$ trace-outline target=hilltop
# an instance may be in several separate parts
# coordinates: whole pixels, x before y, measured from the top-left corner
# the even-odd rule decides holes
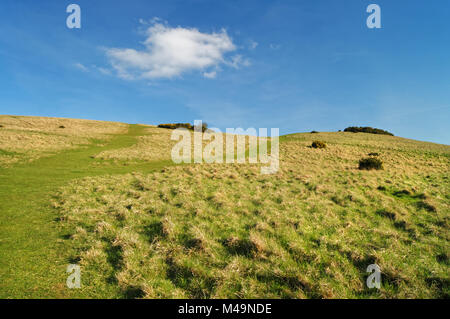
[[[258,164],[204,164],[174,165],[170,160],[170,130],[153,126],[94,121],[30,117],[0,116],[0,207],[2,211],[0,227],[0,297],[17,297],[182,298],[441,298],[449,296],[449,278],[450,146],[417,141],[383,134],[340,132],[292,134],[280,137],[280,169],[275,175],[260,175]],[[83,273],[81,290],[65,289],[65,266],[70,263],[80,264]],[[367,266],[376,263],[382,269],[382,288],[369,290],[365,283]],[[359,160],[370,156],[380,158],[384,169],[369,171],[357,169]],[[312,141],[323,141],[327,147],[320,149],[311,147]],[[31,277],[35,285],[33,289],[26,288]]]

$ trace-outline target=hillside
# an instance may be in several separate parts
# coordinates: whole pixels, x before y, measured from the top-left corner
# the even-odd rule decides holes
[[[32,161],[33,160],[46,155],[50,155],[62,150],[72,149],[78,146],[89,144],[91,139],[97,139],[108,140],[112,134],[125,133],[127,130],[127,125],[122,123],[55,118],[13,116],[0,115],[0,166],[5,166],[12,163]]]
[[[260,175],[258,164],[204,164],[174,165],[170,160],[170,130],[150,126],[79,120],[0,116],[0,207],[2,211],[0,226],[0,297],[180,298],[449,298],[449,290],[450,146],[416,141],[393,136],[351,132],[291,134],[280,138],[280,170],[275,175]],[[65,289],[65,266],[76,262],[82,269],[82,288],[78,290]],[[382,269],[382,285],[380,290],[369,290],[365,284],[367,265],[377,263]],[[378,153],[385,169],[376,171],[358,170],[358,161],[370,153]],[[314,140],[324,141],[328,147],[322,150],[309,147]],[[34,288],[27,287],[31,276]]]

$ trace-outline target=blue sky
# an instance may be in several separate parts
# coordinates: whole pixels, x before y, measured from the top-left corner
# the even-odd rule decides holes
[[[170,122],[192,122],[199,118],[218,128],[235,127],[279,127],[281,134],[310,131],[335,131],[352,125],[377,127],[388,130],[399,136],[421,140],[450,144],[450,4],[448,0],[399,0],[393,1],[365,0],[225,1],[158,1],[136,0],[120,1],[92,0],[1,0],[0,5],[0,114],[34,115],[92,119],[154,124]],[[68,29],[66,25],[66,8],[71,2],[81,6],[82,29]],[[382,29],[368,29],[366,25],[366,6],[376,2],[381,8]]]

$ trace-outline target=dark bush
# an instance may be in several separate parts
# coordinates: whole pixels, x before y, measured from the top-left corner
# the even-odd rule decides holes
[[[369,127],[346,127],[348,128],[344,129],[344,132],[348,132],[359,133],[357,132],[376,134],[380,134],[393,136],[395,135],[385,130]]]
[[[187,123],[172,123],[170,124],[159,124],[158,127],[161,128],[171,129],[184,128],[191,130],[195,129],[194,128],[191,124]]]
[[[376,156],[374,157],[381,155],[379,153],[373,152],[368,154],[370,156]]]
[[[61,129],[64,129],[66,127],[62,125],[58,127]]]
[[[320,132],[314,130],[310,132],[313,134],[314,133],[318,133]]]
[[[208,127],[208,125],[205,121],[204,123],[203,121],[201,129],[202,131],[203,132],[207,131]]]
[[[4,126],[0,124],[0,128],[4,127]]]
[[[184,128],[191,130],[194,130],[195,128],[194,126],[189,123],[170,123],[168,124],[159,124],[158,127],[161,128],[171,129]],[[208,127],[208,124],[206,123],[202,123],[202,132],[203,132],[207,131]]]
[[[322,141],[313,141],[312,145],[310,145],[314,148],[318,148],[321,149],[326,148],[326,143]]]
[[[380,159],[373,157],[369,157],[371,158],[364,158],[359,161],[359,169],[362,170],[370,170],[374,169],[379,170],[383,169],[382,161]]]

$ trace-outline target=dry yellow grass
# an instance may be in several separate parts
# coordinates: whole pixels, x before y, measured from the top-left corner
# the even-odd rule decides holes
[[[0,165],[5,166],[13,163],[29,161],[48,155],[61,150],[77,147],[83,144],[88,144],[92,138],[98,139],[107,140],[111,135],[126,132],[128,125],[121,123],[71,119],[55,118],[33,117],[0,115]]]
[[[84,294],[95,296],[112,282],[119,287],[123,297],[172,298],[305,298],[354,298],[367,297],[390,298],[449,297],[449,193],[450,147],[393,137],[359,133],[320,133],[316,134],[298,134],[284,137],[280,146],[281,159],[279,172],[274,175],[261,175],[258,165],[240,164],[196,164],[165,169],[161,172],[148,175],[135,174],[84,179],[63,188],[54,204],[61,212],[64,227],[71,233],[72,258],[78,258],[83,269]],[[386,168],[381,171],[359,171],[358,160],[371,152],[378,152]],[[368,290],[365,284],[367,265],[377,263],[383,271],[381,290]],[[315,138],[327,142],[327,149],[316,149],[309,147]]]
[[[116,150],[105,151],[100,153],[95,157],[102,159],[131,161],[136,160],[152,161],[161,160],[167,160],[171,158],[171,149],[176,142],[170,140],[172,130],[154,127],[148,127],[144,132],[148,135],[139,136],[136,144],[130,147]]]
[[[106,151],[99,153],[96,158],[107,160],[134,161],[149,161],[170,160],[172,148],[179,141],[171,140],[171,136],[174,131],[170,129],[160,128],[154,126],[150,126],[145,129],[145,135],[139,136],[137,138],[137,143],[131,147]],[[191,159],[194,155],[193,139],[194,133],[190,132],[191,140]],[[231,135],[234,139],[234,150],[237,154],[237,135]],[[203,148],[214,138],[209,136],[209,140],[203,140],[202,143]],[[245,149],[248,150],[248,136],[245,137],[246,145]],[[225,141],[227,134],[222,134],[223,141]],[[224,145],[223,149],[223,153],[226,154],[226,149]],[[212,135],[205,132],[205,136]]]

